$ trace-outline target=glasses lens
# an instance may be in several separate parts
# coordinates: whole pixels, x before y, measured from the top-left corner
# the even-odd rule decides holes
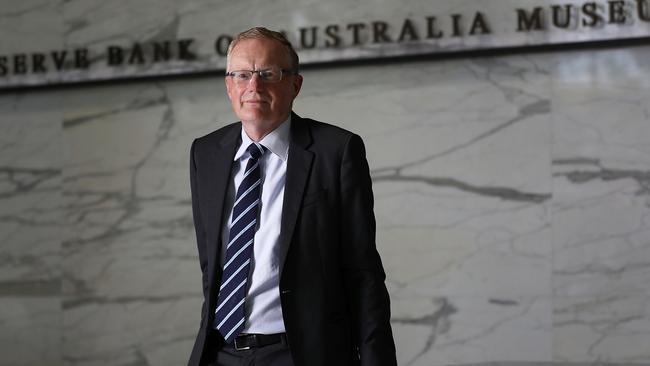
[[[245,83],[249,82],[252,77],[253,72],[244,70],[242,71],[233,71],[232,70],[231,75],[234,81],[238,83]]]
[[[280,69],[272,68],[271,69],[261,70],[258,72],[261,79],[266,82],[276,82],[280,81],[282,77],[282,73]]]

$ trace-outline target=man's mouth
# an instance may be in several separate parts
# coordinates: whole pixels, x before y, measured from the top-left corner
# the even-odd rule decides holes
[[[244,103],[245,104],[257,105],[266,104],[267,102],[263,100],[248,100],[244,101]]]

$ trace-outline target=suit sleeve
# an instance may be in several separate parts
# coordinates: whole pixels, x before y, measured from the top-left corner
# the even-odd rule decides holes
[[[196,235],[199,259],[200,266],[202,274],[202,286],[204,298],[201,311],[201,323],[203,323],[206,312],[205,306],[206,307],[208,292],[207,269],[206,239],[206,235],[200,213],[200,201],[199,192],[197,184],[197,167],[195,155],[195,147],[197,143],[196,139],[192,144],[190,152],[190,177],[191,195],[193,219]]]
[[[341,165],[341,206],[342,250],[344,259],[342,263],[346,293],[349,300],[351,316],[355,325],[355,333],[361,365],[366,366],[392,366],[397,364],[395,348],[390,322],[390,300],[385,284],[385,273],[376,246],[375,239],[376,225],[373,210],[374,203],[371,180],[363,142],[359,136],[353,134],[347,142],[343,154]]]

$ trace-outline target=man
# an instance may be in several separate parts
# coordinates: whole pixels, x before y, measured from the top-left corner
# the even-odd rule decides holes
[[[337,127],[301,117],[292,112],[292,104],[302,86],[302,77],[298,72],[298,57],[291,45],[282,34],[262,28],[253,28],[238,35],[230,45],[227,58],[226,89],[234,112],[241,121],[227,126],[194,141],[191,149],[190,172],[193,210],[204,293],[201,324],[188,365],[298,365],[303,366],[396,365],[395,348],[390,325],[390,309],[383,268],[375,246],[375,225],[371,184],[363,142],[358,136]]]

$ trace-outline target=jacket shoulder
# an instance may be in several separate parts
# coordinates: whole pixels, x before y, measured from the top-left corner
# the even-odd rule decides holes
[[[354,136],[358,136],[354,133],[341,127],[331,124],[307,118],[302,118],[298,123],[303,123],[308,126],[315,144],[325,143],[330,144],[345,144]]]
[[[202,148],[205,146],[215,146],[225,139],[237,137],[241,127],[241,122],[234,122],[209,133],[200,137],[198,137],[194,140],[194,144],[195,148]]]

